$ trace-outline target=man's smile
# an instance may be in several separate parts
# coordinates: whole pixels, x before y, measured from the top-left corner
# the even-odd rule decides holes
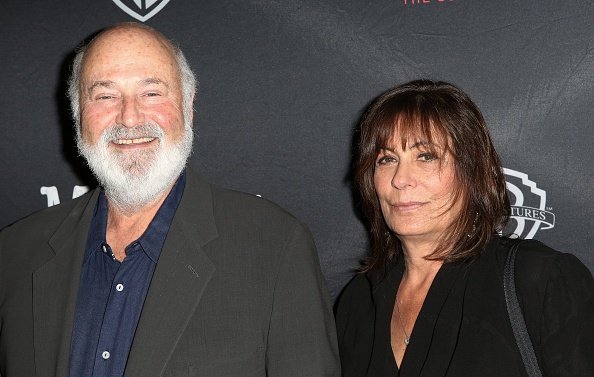
[[[151,137],[141,137],[143,138],[125,139],[116,139],[112,141],[115,144],[119,145],[140,144],[149,143],[156,139],[157,138]]]

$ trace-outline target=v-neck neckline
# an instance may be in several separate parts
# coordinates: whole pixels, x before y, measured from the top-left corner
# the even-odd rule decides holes
[[[395,304],[396,294],[404,272],[404,258],[400,254],[383,279],[376,274],[373,295],[377,305],[375,334],[386,334],[375,336],[372,356],[367,376],[381,376],[383,372],[388,371],[387,375],[400,377],[425,375],[432,376],[444,374],[451,355],[454,351],[457,341],[457,333],[461,323],[465,285],[461,280],[466,280],[462,263],[446,263],[438,271],[428,291],[410,335],[411,340],[404,355],[400,367],[396,363],[391,346],[390,328],[391,324],[391,315]],[[438,371],[444,371],[440,374],[434,374]]]

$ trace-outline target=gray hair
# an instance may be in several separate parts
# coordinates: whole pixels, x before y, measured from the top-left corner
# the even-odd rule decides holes
[[[192,116],[193,110],[193,98],[196,91],[196,87],[197,83],[195,75],[191,69],[187,60],[180,47],[167,38],[163,38],[173,51],[178,69],[181,83],[182,95],[182,109],[184,117],[184,121],[187,125]],[[68,87],[67,92],[70,102],[72,116],[75,123],[76,131],[80,132],[81,115],[80,110],[81,72],[85,53],[88,47],[93,42],[94,38],[92,41],[78,49],[72,63],[71,74],[68,81]],[[133,24],[131,25],[145,29],[162,36],[159,32],[145,25],[139,24]]]

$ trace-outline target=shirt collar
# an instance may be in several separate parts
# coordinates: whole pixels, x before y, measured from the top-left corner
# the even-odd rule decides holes
[[[136,240],[129,244],[139,243],[142,248],[150,259],[155,263],[158,261],[161,251],[178,206],[181,201],[186,182],[186,171],[183,170],[173,187],[143,234]],[[106,232],[108,208],[107,199],[103,190],[100,191],[88,238],[87,247],[88,253],[96,250],[100,251],[103,244],[107,244],[106,239]]]
[[[186,174],[184,170],[176,182],[165,200],[159,209],[151,222],[141,237],[137,241],[155,264],[158,261],[160,254],[173,219],[178,206],[181,200],[186,181]]]
[[[90,225],[87,243],[87,255],[95,251],[100,251],[102,245],[106,244],[107,207],[107,201],[103,190],[100,190],[93,217]]]

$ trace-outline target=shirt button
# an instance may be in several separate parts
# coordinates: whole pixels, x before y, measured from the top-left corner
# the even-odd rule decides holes
[[[110,357],[110,352],[106,351],[105,350],[102,354],[102,358],[105,360],[109,359]]]
[[[123,291],[124,288],[123,284],[119,283],[121,284],[117,284],[116,286],[116,290],[119,292]]]
[[[104,253],[107,253],[107,249],[105,245],[102,245],[102,249]]]

